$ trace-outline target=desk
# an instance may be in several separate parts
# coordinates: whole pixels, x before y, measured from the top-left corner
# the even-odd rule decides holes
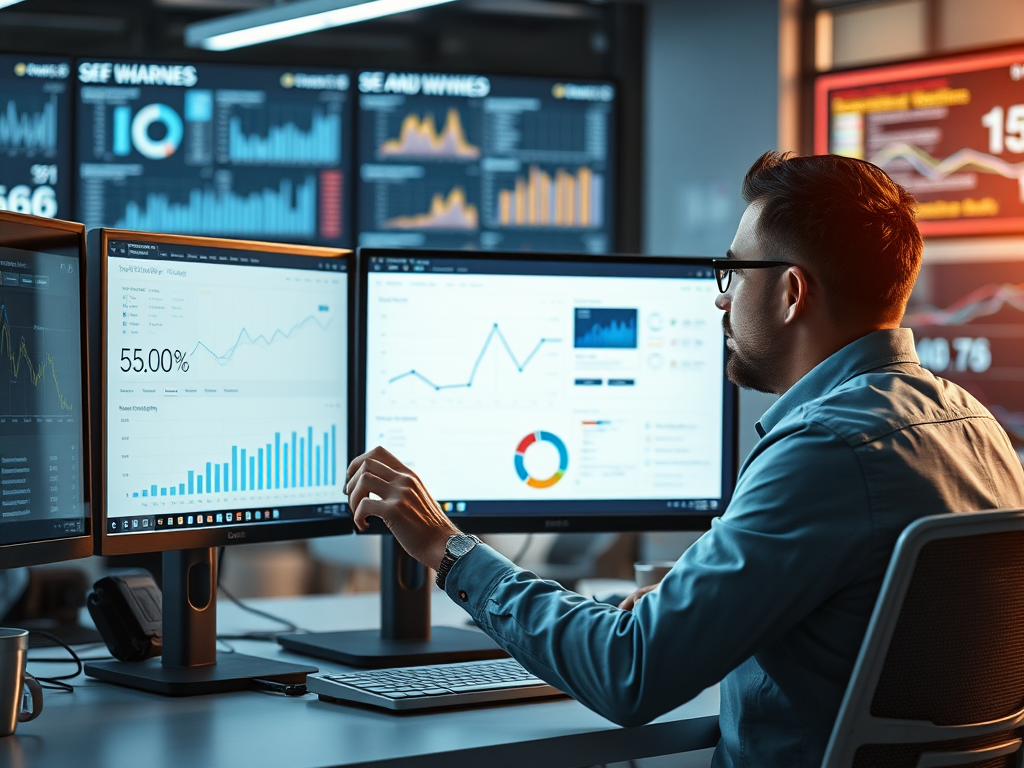
[[[505,766],[555,767],[580,766],[708,748],[717,743],[718,689],[714,688],[645,727],[622,729],[570,699],[404,715],[319,702],[313,695],[294,699],[251,691],[192,698],[164,698],[79,677],[73,694],[47,690],[44,713],[35,721],[19,725],[17,735],[0,739],[0,767],[15,768],[324,768],[339,766],[399,766],[403,768]],[[325,596],[252,601],[252,605],[285,617],[310,630],[364,629],[379,626],[379,600],[377,595]],[[272,628],[270,623],[221,599],[218,611],[220,633],[235,633]],[[286,653],[275,644],[253,641],[231,641],[238,652],[312,664],[322,671],[343,671],[345,667]],[[465,625],[465,613],[439,594],[432,607],[435,624]],[[30,664],[30,671],[58,674],[56,665]],[[58,656],[60,649],[44,649],[32,655]]]

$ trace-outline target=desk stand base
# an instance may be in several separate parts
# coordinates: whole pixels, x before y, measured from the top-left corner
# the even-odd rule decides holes
[[[317,673],[317,668],[231,653],[217,653],[217,664],[191,667],[171,667],[163,665],[160,658],[153,658],[140,662],[98,662],[85,664],[85,675],[115,684],[169,696],[184,696],[201,695],[250,689],[252,678],[267,678],[286,683],[304,683],[307,674]]]
[[[328,633],[280,634],[276,639],[285,648],[296,653],[330,660],[351,666],[376,668],[409,666],[504,658],[508,655],[482,632],[441,626],[431,628],[429,639],[405,640],[391,640],[382,638],[380,630],[350,631]]]

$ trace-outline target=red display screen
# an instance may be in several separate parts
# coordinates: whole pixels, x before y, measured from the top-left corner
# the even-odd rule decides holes
[[[940,376],[963,386],[989,409],[1006,430],[1019,454],[1024,458],[1024,260],[994,261],[975,259],[952,262],[938,261],[926,262],[917,281],[903,323],[914,330],[917,349],[922,365]]]
[[[817,154],[833,153],[872,161],[917,198],[919,227],[924,236],[935,236],[1024,232],[1024,47],[1012,50],[824,75],[816,79],[814,149]]]

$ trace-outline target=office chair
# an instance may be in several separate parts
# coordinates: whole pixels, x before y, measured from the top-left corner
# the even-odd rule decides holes
[[[1012,768],[1022,766],[1024,726],[1024,509],[947,515],[925,517],[908,526],[899,538],[826,751],[822,768]]]

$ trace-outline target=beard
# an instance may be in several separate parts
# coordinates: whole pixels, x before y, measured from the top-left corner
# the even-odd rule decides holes
[[[742,334],[742,339],[735,336],[732,330],[728,312],[722,318],[724,334],[733,342],[726,347],[728,352],[726,370],[728,378],[740,388],[771,394],[781,394],[785,355],[778,331],[771,326],[766,308],[762,307],[756,315],[744,324],[749,329]]]

